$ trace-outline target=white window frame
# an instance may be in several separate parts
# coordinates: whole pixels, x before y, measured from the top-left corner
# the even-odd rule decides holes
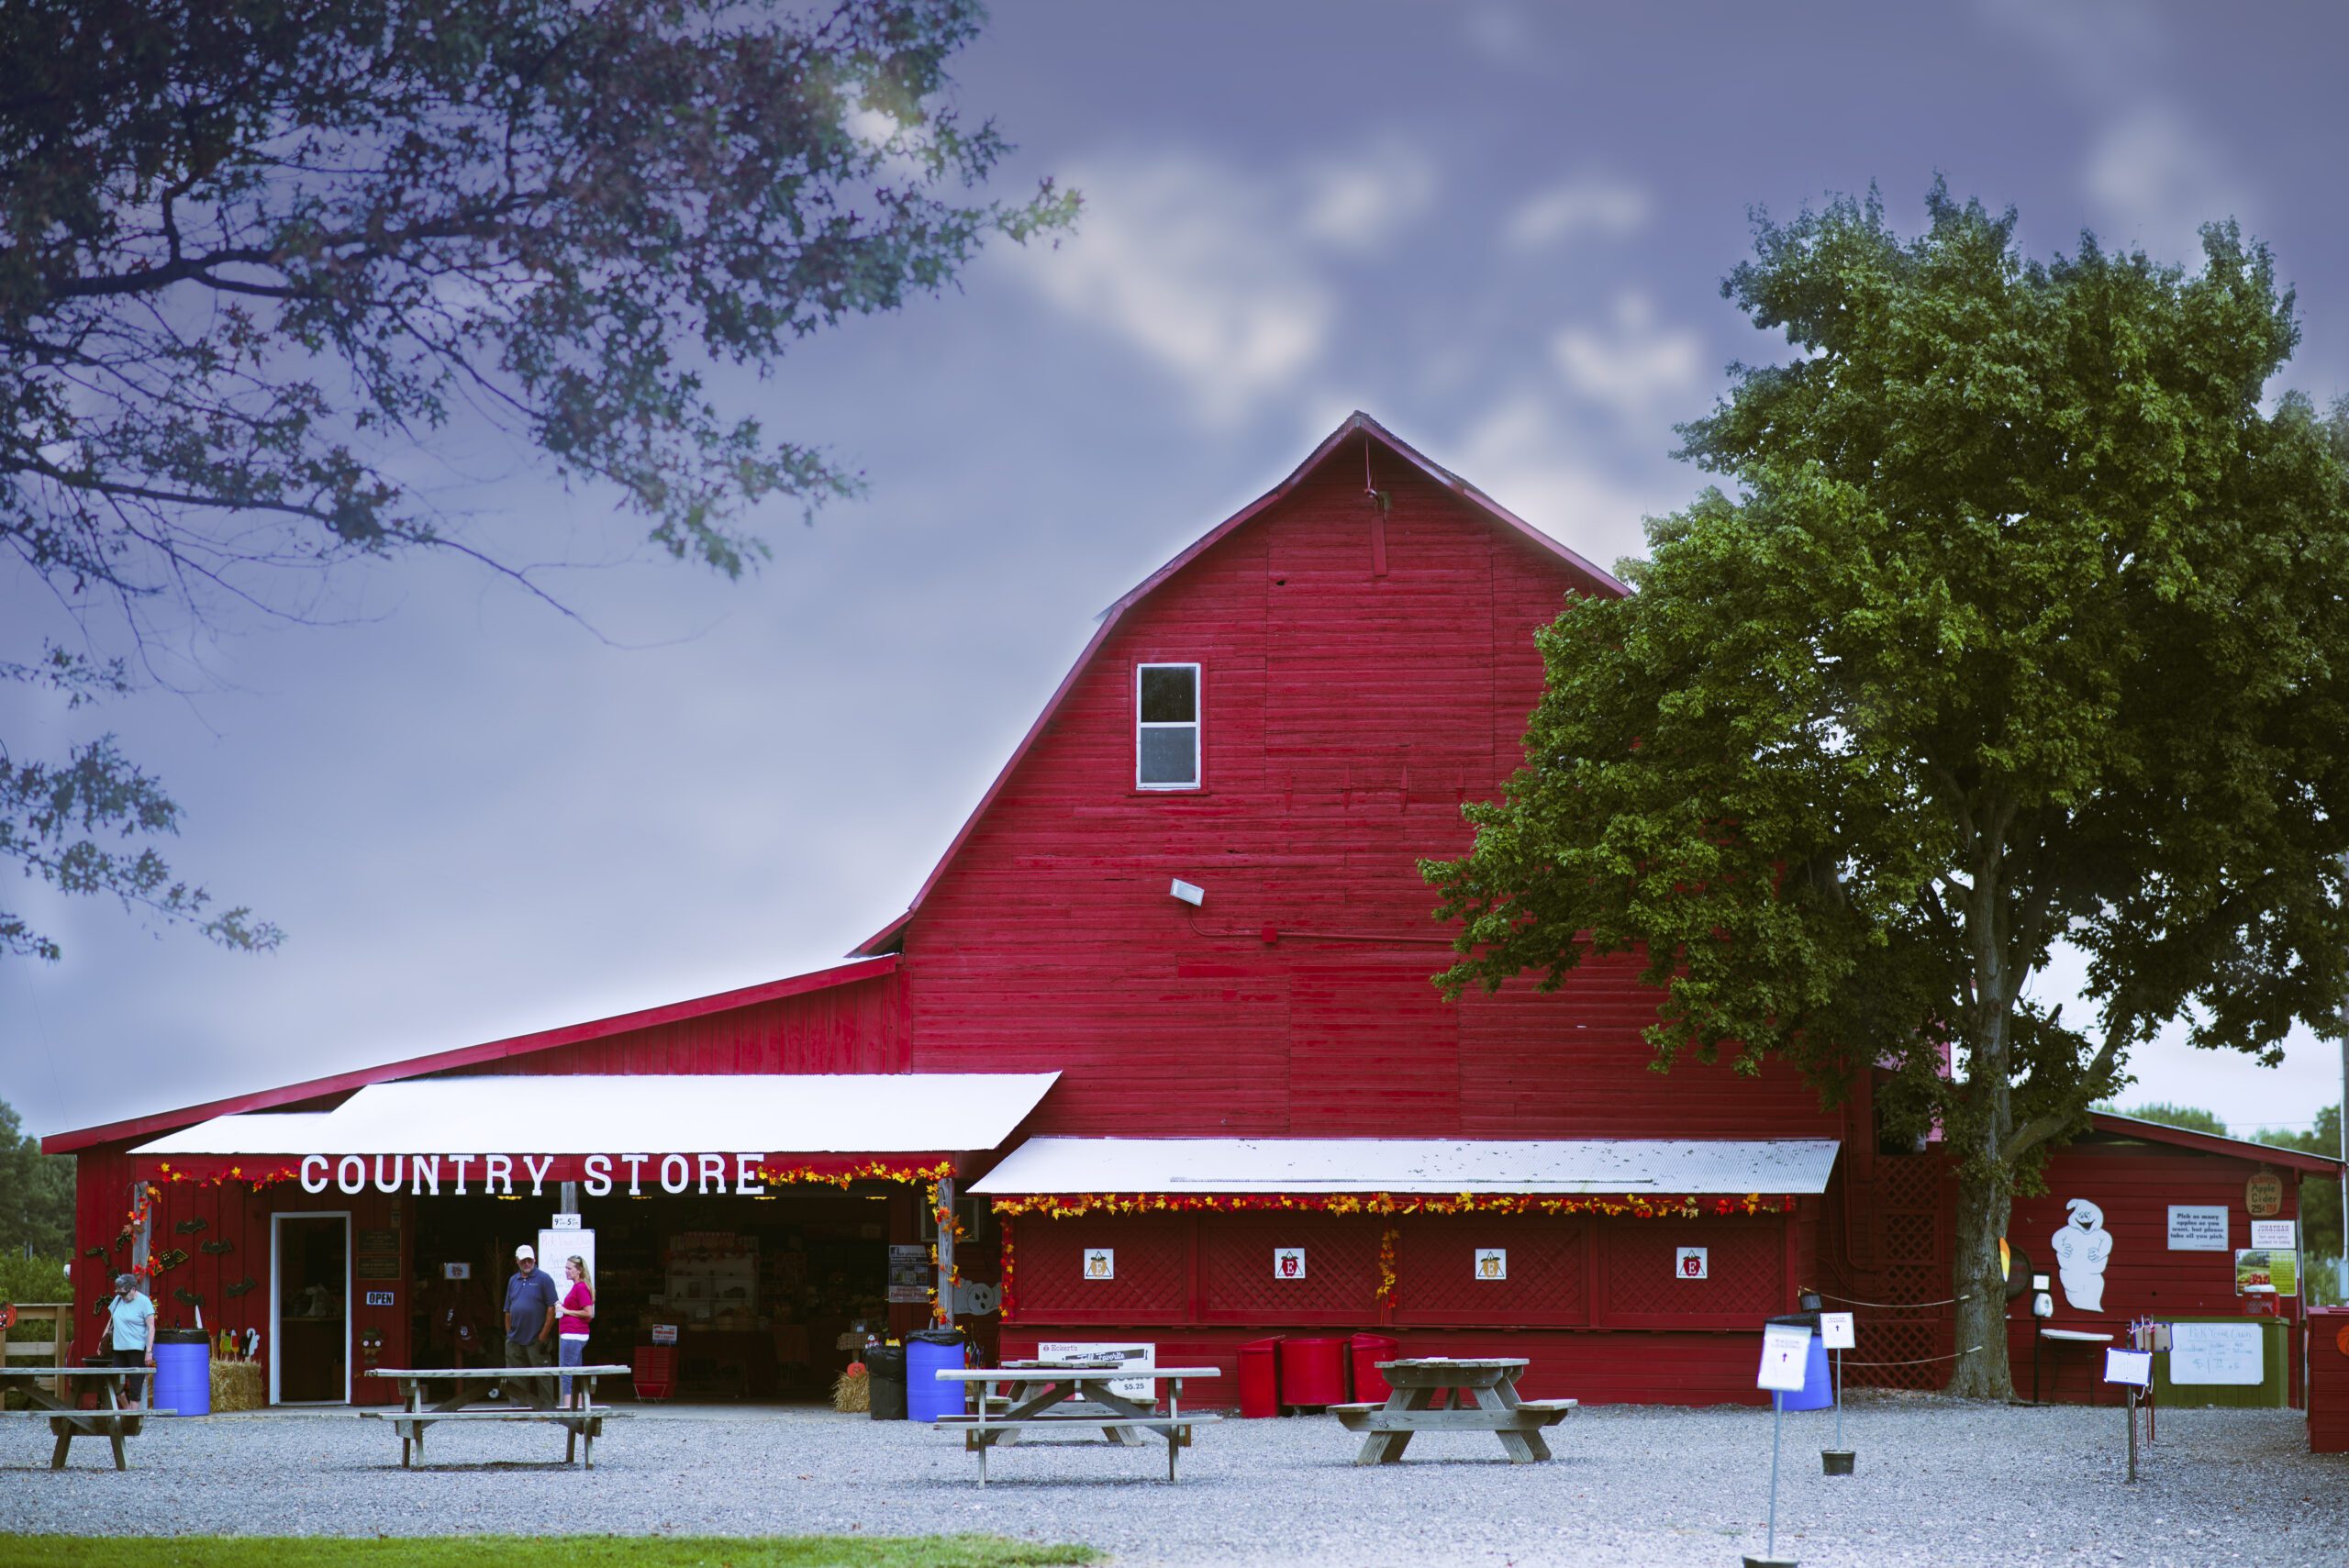
[[[1202,665],[1196,662],[1152,661],[1136,662],[1133,685],[1134,718],[1134,784],[1137,790],[1155,793],[1194,791],[1204,788],[1204,681]],[[1142,740],[1145,730],[1186,729],[1194,732],[1194,778],[1185,783],[1142,781]],[[1194,716],[1190,721],[1143,721],[1142,717],[1142,679],[1146,670],[1186,669],[1193,673]]]

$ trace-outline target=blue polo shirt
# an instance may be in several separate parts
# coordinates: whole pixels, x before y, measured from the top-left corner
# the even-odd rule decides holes
[[[143,1293],[135,1290],[128,1299],[117,1295],[110,1297],[108,1308],[112,1327],[111,1342],[116,1351],[143,1351],[149,1347],[151,1324],[155,1310],[152,1301]]]
[[[528,1343],[538,1340],[545,1327],[548,1316],[559,1307],[559,1295],[551,1277],[544,1268],[536,1268],[527,1277],[518,1271],[510,1276],[506,1295],[506,1311],[512,1316],[513,1325],[507,1337],[514,1343]]]

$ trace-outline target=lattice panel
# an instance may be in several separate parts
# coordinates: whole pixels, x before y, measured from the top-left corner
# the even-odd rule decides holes
[[[1881,1305],[1857,1307],[1856,1344],[1846,1377],[1855,1385],[1934,1390],[1946,1385],[1954,1344],[1953,1310],[1945,1302],[1952,1289],[1943,1198],[1947,1166],[1940,1155],[1881,1156],[1876,1162],[1874,1215],[1883,1266],[1862,1280],[1854,1291]]]
[[[1607,1318],[1664,1324],[1673,1319],[1731,1318],[1750,1325],[1764,1316],[1787,1309],[1791,1299],[1785,1276],[1785,1225],[1776,1216],[1685,1221],[1618,1220],[1603,1225]],[[1708,1273],[1704,1279],[1681,1278],[1676,1268],[1676,1249],[1686,1246],[1706,1248]]]
[[[1396,1322],[1406,1324],[1574,1325],[1587,1321],[1585,1273],[1586,1225],[1580,1218],[1531,1218],[1522,1219],[1427,1217],[1400,1221],[1397,1262]],[[1504,1250],[1506,1278],[1478,1278],[1475,1266],[1478,1249]]]
[[[1023,1322],[1179,1321],[1187,1314],[1189,1219],[1177,1216],[1114,1216],[1095,1214],[1074,1218],[1024,1218],[1016,1222],[1014,1301],[1019,1318]],[[1087,1251],[1106,1248],[1112,1251],[1113,1278],[1086,1278],[1084,1270]]]
[[[1930,1213],[1885,1212],[1881,1217],[1882,1257],[1887,1267],[1928,1264],[1939,1256],[1937,1215]]]
[[[1297,1215],[1203,1215],[1198,1221],[1207,1313],[1211,1320],[1274,1325],[1340,1322],[1365,1325],[1375,1321],[1380,1219],[1303,1212]],[[1281,1279],[1273,1271],[1275,1248],[1303,1247],[1307,1253],[1303,1279]]]

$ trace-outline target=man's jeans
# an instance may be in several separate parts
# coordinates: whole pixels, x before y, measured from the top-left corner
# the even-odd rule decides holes
[[[553,1364],[553,1345],[541,1340],[521,1344],[509,1339],[505,1343],[505,1365],[508,1367],[547,1367]],[[508,1380],[518,1385],[517,1392],[535,1408],[551,1408],[555,1400],[552,1379],[533,1377]]]

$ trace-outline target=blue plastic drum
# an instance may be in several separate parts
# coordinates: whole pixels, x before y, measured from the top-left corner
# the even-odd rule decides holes
[[[958,1329],[929,1329],[907,1336],[907,1416],[913,1421],[935,1422],[942,1416],[963,1414],[966,1407],[966,1385],[959,1381],[940,1381],[934,1374],[940,1369],[959,1370],[965,1365],[963,1334]]]
[[[209,1359],[212,1347],[204,1332],[194,1330],[163,1330],[156,1335],[152,1408],[173,1411],[180,1416],[207,1416],[210,1412]]]
[[[1784,1393],[1783,1408],[1787,1411],[1805,1411],[1827,1408],[1833,1403],[1833,1387],[1831,1380],[1830,1357],[1820,1336],[1814,1332],[1809,1341],[1804,1385],[1800,1391]]]

